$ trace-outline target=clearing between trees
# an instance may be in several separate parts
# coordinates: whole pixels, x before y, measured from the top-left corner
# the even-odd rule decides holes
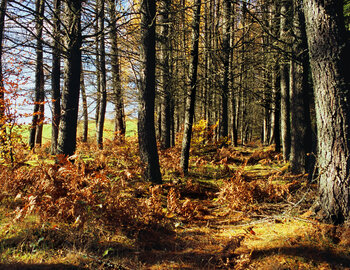
[[[349,241],[350,230],[346,225],[336,226],[321,223],[311,209],[316,197],[317,180],[309,181],[307,175],[290,175],[281,155],[273,151],[271,147],[263,147],[257,143],[241,147],[222,147],[216,144],[205,143],[194,136],[188,177],[182,176],[179,166],[181,148],[177,147],[159,151],[164,185],[154,185],[141,179],[141,171],[136,138],[128,138],[123,142],[106,141],[104,150],[98,150],[96,145],[80,143],[73,163],[62,156],[49,156],[49,144],[33,153],[19,153],[15,167],[1,166],[0,249],[0,269],[346,269],[350,268]]]

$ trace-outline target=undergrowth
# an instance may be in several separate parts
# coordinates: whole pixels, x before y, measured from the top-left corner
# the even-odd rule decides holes
[[[315,184],[307,183],[307,175],[290,175],[280,155],[269,148],[243,147],[237,148],[210,143],[212,130],[203,122],[197,126],[190,162],[190,172],[188,176],[183,176],[179,167],[180,146],[160,151],[160,161],[164,183],[160,185],[153,185],[142,180],[136,138],[129,137],[123,143],[106,140],[104,144],[105,150],[98,150],[95,144],[79,143],[77,153],[73,157],[51,156],[48,143],[32,152],[25,150],[20,153],[22,161],[15,166],[0,165],[0,267],[19,264],[30,265],[44,263],[66,269],[248,269],[271,269],[265,267],[272,265],[277,269],[331,269],[350,262],[348,257],[349,245],[347,227],[332,227],[320,223],[309,209],[317,195]],[[312,246],[325,257],[329,253],[332,259],[313,260]],[[299,254],[295,246],[306,254]],[[335,263],[338,258],[342,263]]]

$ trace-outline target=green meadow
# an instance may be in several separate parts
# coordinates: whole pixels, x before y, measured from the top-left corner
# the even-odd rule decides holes
[[[137,132],[137,120],[135,119],[128,119],[126,122],[126,136],[129,137],[135,136]],[[114,121],[109,119],[108,118],[105,122],[104,129],[104,138],[112,139],[114,136]],[[51,124],[44,124],[43,131],[43,143],[47,142],[51,140]],[[89,121],[89,123],[88,136],[90,140],[96,138],[96,128],[95,121]],[[22,137],[23,135],[23,140],[28,140],[29,136],[29,132],[30,126],[28,125],[23,125],[23,130]],[[76,137],[81,138],[83,134],[83,123],[81,120],[78,125],[78,132]]]

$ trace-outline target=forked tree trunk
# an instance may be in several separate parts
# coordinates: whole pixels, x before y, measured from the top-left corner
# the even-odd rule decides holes
[[[196,0],[194,6],[194,10],[192,26],[192,42],[191,55],[192,57],[190,65],[189,76],[189,87],[188,92],[186,98],[186,105],[184,127],[184,133],[183,138],[180,164],[182,170],[184,174],[188,174],[189,158],[190,146],[192,134],[192,130],[195,108],[195,100],[197,85],[198,56],[199,36],[200,14],[201,0]]]
[[[350,149],[350,84],[348,72],[350,68],[350,49],[347,39],[343,15],[343,1],[319,0],[304,0],[304,9],[306,20],[306,28],[308,43],[311,68],[315,94],[316,116],[318,139],[319,190],[319,197],[320,205],[325,215],[325,219],[336,224],[342,223],[349,220],[350,210],[350,161],[349,157]]]
[[[70,155],[74,154],[76,147],[77,121],[78,117],[79,100],[81,61],[81,46],[82,42],[81,29],[81,0],[70,0],[66,2],[65,14],[66,18],[65,22],[66,26],[65,47],[66,47],[64,69],[64,86],[62,98],[62,111],[59,131],[59,135],[57,151],[58,154]]]
[[[139,148],[141,161],[144,167],[144,177],[145,179],[154,183],[162,183],[162,180],[160,170],[155,131],[154,109],[155,109],[155,64],[156,59],[155,40],[156,40],[155,29],[156,4],[155,0],[142,0],[140,9],[141,15],[141,35],[140,58],[140,74],[139,97],[138,131]]]

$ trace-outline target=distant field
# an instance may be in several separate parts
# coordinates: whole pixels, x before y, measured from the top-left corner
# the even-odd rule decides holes
[[[137,132],[137,120],[135,119],[129,119],[126,123],[126,136],[135,136]],[[109,139],[113,139],[114,135],[114,121],[110,120],[106,120],[104,128],[104,137]],[[43,144],[51,139],[51,124],[44,124],[43,133]],[[88,137],[91,138],[95,138],[96,136],[96,129],[95,122],[93,121],[89,121],[89,126]],[[24,140],[28,140],[29,136],[29,124],[28,127],[24,126],[23,133],[23,138]],[[83,127],[83,122],[81,121],[78,125],[78,138],[82,137]]]

